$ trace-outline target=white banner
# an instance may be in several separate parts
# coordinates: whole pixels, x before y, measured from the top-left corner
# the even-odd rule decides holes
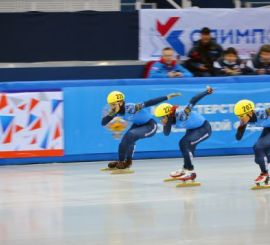
[[[231,47],[236,48],[242,58],[249,58],[251,53],[256,53],[262,44],[270,43],[270,9],[257,9],[254,8],[250,9],[192,9],[170,10],[140,10],[140,18],[139,56],[140,60],[155,60],[160,57],[162,48],[170,46],[180,55],[185,56],[192,46],[193,42],[198,40],[200,30],[204,27],[210,27],[213,38],[224,48]]]

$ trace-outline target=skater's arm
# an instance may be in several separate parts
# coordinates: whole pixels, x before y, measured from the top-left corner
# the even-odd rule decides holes
[[[173,118],[171,117],[168,118],[168,123],[167,121],[166,125],[163,126],[163,133],[166,137],[167,136],[170,134],[172,125]]]
[[[136,104],[136,111],[138,111],[142,109],[143,108],[144,108],[156,105],[162,102],[173,98],[177,96],[179,96],[182,94],[180,93],[172,93],[165,96],[164,96],[152,99],[139,104]]]
[[[101,121],[102,126],[104,126],[108,124],[116,115],[122,111],[124,114],[125,110],[125,106],[124,105],[126,104],[119,105],[121,104],[116,103],[115,104],[111,104],[110,106],[110,110],[107,115],[102,118],[102,123]]]
[[[144,102],[136,105],[138,109],[139,110],[143,108],[144,108],[148,107],[153,106],[167,100],[168,99],[167,96],[163,96],[161,97],[155,98]]]
[[[116,113],[114,110],[111,110],[109,113],[102,118],[102,123],[101,121],[102,126],[105,126],[106,125],[115,117]]]
[[[108,124],[114,117],[115,116],[106,115],[106,116],[102,118],[102,123],[101,121],[102,126],[104,126]]]
[[[247,126],[247,124],[243,125],[240,125],[238,128],[235,136],[237,140],[241,140],[245,132],[245,130]]]
[[[198,94],[191,99],[189,103],[189,106],[194,107],[198,102],[199,101],[204,97],[207,95],[211,94],[213,91],[214,90],[210,87],[208,87],[207,90],[204,91]]]
[[[184,110],[187,116],[188,114],[189,116],[189,114],[194,106],[204,97],[207,95],[212,94],[213,90],[211,87],[208,87],[205,91],[200,93],[192,98],[189,103]]]

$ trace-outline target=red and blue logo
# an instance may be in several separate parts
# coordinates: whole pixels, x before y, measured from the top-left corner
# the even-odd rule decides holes
[[[180,20],[180,17],[170,17],[163,25],[158,19],[156,22],[156,30],[170,45],[178,54],[183,55],[185,54],[185,46],[183,42],[181,41],[180,37],[183,33],[185,31],[181,30],[172,30],[174,25]]]

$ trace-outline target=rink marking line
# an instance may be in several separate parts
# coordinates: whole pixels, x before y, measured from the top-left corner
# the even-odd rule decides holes
[[[89,206],[110,205],[121,205],[125,204],[144,203],[154,203],[159,202],[176,201],[183,200],[183,197],[182,199],[180,195],[178,198],[171,198],[167,197],[160,199],[151,199],[147,200],[143,199],[137,200],[117,201],[108,201],[108,199],[98,202],[88,202],[84,202],[87,200],[76,199],[78,200],[66,200],[64,205],[65,207],[70,206],[74,207],[75,205],[76,207],[83,206]],[[53,208],[62,207],[63,203],[62,202],[48,201],[44,202],[44,200],[41,200],[37,201],[31,202],[33,204],[37,204],[39,203],[46,204],[46,207],[43,208],[46,208],[50,207]],[[17,199],[15,205],[11,203],[1,204],[2,208],[8,207],[9,208],[14,207],[22,209],[24,209],[24,208],[21,204],[23,203],[17,203]],[[29,203],[31,203],[27,201],[28,202],[24,202],[24,204]]]
[[[177,197],[166,196],[162,198],[155,198],[147,200],[145,199],[129,200],[121,201],[109,201],[108,199],[100,201],[93,202],[93,200],[88,200],[77,198],[73,198],[76,200],[66,200],[64,204],[65,207],[75,207],[95,206],[106,205],[104,206],[117,205],[137,204],[144,203],[152,203],[152,205],[160,202],[177,201],[184,201],[186,200],[185,196],[183,199],[181,195]],[[34,206],[39,203],[44,205],[44,208],[56,208],[63,207],[63,202],[59,201],[60,202],[55,202],[55,200],[49,200],[47,199],[45,203],[44,200],[42,200],[31,202],[24,202],[24,204],[29,203],[34,204]],[[15,202],[11,203],[1,204],[2,208],[9,207],[7,208],[15,207],[18,209],[24,209],[25,207],[21,205],[23,203],[18,203],[16,199],[16,204]],[[111,197],[114,198],[118,198],[116,195],[115,197]],[[203,199],[205,198],[204,196]]]
[[[196,157],[196,160],[203,160],[209,158],[216,158],[220,159],[221,158],[225,159],[230,158],[240,158],[238,157],[245,158],[249,158],[253,159],[253,155],[251,154],[247,155],[239,155],[217,156],[200,156]],[[135,159],[134,161],[135,165],[137,161],[139,163],[143,162],[142,163],[146,161],[150,162],[161,161],[168,161],[172,162],[177,161],[183,159],[183,157],[178,157],[180,158],[174,157],[172,158],[165,158],[147,159]],[[107,163],[107,161],[101,161],[97,162],[87,162],[89,163],[102,164]],[[71,164],[73,163],[68,163]],[[74,163],[76,163],[75,161]]]

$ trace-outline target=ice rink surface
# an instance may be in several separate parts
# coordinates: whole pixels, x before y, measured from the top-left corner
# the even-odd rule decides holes
[[[112,244],[127,245],[134,244],[138,245],[151,244],[224,245],[270,245],[270,189],[253,191],[249,189],[259,173],[259,167],[253,163],[253,156],[233,156],[231,157],[214,157],[196,158],[194,162],[198,176],[197,180],[203,184],[199,187],[175,188],[175,182],[163,183],[163,179],[167,177],[169,172],[180,167],[183,159],[134,160],[133,168],[136,173],[127,175],[111,175],[107,172],[100,172],[100,168],[105,167],[107,163],[103,162],[93,163],[40,164],[36,165],[12,166],[0,166],[0,245],[73,245]]]

